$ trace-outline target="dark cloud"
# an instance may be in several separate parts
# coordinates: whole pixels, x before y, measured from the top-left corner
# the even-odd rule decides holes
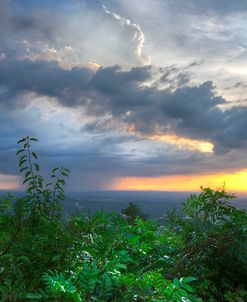
[[[246,146],[245,133],[245,123],[246,107],[233,108],[224,112],[217,106],[228,103],[224,98],[215,95],[215,90],[212,82],[206,82],[198,86],[187,86],[187,81],[180,87],[174,90],[158,90],[151,87],[141,87],[136,84],[138,78],[131,78],[131,82],[122,81],[122,86],[119,81],[122,76],[126,77],[126,72],[123,73],[115,68],[107,68],[106,73],[109,75],[104,80],[104,86],[99,86],[95,85],[94,88],[104,94],[104,99],[100,98],[100,102],[98,105],[96,100],[94,104],[97,109],[97,114],[100,113],[99,108],[100,106],[103,114],[109,112],[115,116],[120,117],[128,124],[134,124],[136,131],[145,134],[153,134],[158,130],[162,133],[174,133],[180,136],[194,139],[211,141],[216,146],[215,150],[219,152],[227,152],[234,148],[241,148]],[[105,73],[104,69],[100,69],[97,74],[97,79]],[[116,87],[113,81],[114,77],[116,80]],[[93,76],[92,83],[96,80]],[[111,82],[111,89],[108,88]],[[94,107],[91,107],[91,114]],[[129,110],[130,114],[126,115]],[[129,75],[132,75],[132,70]],[[108,73],[111,72],[111,77]]]
[[[6,87],[13,92],[19,93],[25,91],[32,91],[42,95],[46,95],[52,97],[58,97],[61,102],[65,104],[69,102],[71,106],[75,104],[85,89],[93,73],[89,68],[73,68],[69,70],[64,69],[55,62],[39,61],[34,62],[27,60],[21,60],[21,61],[14,59],[7,58],[0,61],[0,84]]]
[[[136,83],[139,83],[144,81],[150,79],[151,75],[151,66],[141,67],[137,67],[133,68],[129,71],[122,71],[120,66],[114,66],[112,67],[100,68],[93,77],[91,81],[91,84],[93,88],[105,94],[121,94],[121,89],[125,90],[128,89],[132,89],[136,87]],[[114,82],[114,85],[111,84]]]
[[[147,84],[152,78],[152,70],[151,66],[134,68],[128,71],[122,71],[119,66],[100,68],[96,73],[87,68],[73,68],[67,71],[54,62],[39,61],[35,62],[26,60],[20,61],[6,58],[0,61],[0,84],[12,91],[20,92],[25,91],[32,91],[42,95],[56,97],[64,106],[73,107],[83,104],[90,115],[98,117],[109,114],[119,122],[133,125],[138,133],[149,135],[158,132],[166,134],[174,134],[189,138],[209,141],[215,144],[217,150],[227,152],[235,148],[246,148],[246,107],[236,107],[223,111],[217,105],[227,104],[225,99],[215,95],[215,90],[212,82],[206,82],[196,86],[189,86],[186,75],[178,73],[178,87],[174,89],[158,89]],[[165,82],[166,78],[162,77],[160,81]],[[86,130],[92,129],[92,123]]]

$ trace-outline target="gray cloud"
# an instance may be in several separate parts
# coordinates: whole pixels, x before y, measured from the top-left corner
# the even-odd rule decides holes
[[[67,71],[54,62],[37,61],[39,62],[11,60],[7,58],[0,61],[0,84],[13,91],[33,91],[40,94],[55,97],[65,106],[74,107],[83,104],[91,116],[102,116],[108,114],[126,124],[133,124],[137,132],[144,134],[154,134],[158,131],[165,134],[175,134],[189,138],[206,140],[215,144],[217,150],[228,151],[235,148],[244,148],[246,144],[245,119],[247,107],[236,107],[223,111],[217,105],[227,104],[225,99],[215,95],[214,87],[212,82],[206,82],[196,86],[188,86],[186,81],[182,82],[178,79],[179,87],[175,89],[158,89],[146,84],[145,81],[152,81],[152,70],[151,66],[133,68],[128,71],[122,71],[119,66],[101,68],[94,73],[86,68],[73,68]],[[163,83],[166,79],[161,77]],[[183,77],[179,73],[178,78]]]
[[[75,67],[70,70],[66,70],[60,67],[56,62],[38,61],[34,62],[27,60],[18,61],[20,60],[6,58],[6,59],[0,61],[0,84],[7,87],[13,93],[16,91],[18,93],[26,91],[33,91],[40,94],[59,98],[62,103],[70,102],[71,106],[78,101],[77,98],[85,89],[92,75],[92,71],[87,68],[77,68]]]

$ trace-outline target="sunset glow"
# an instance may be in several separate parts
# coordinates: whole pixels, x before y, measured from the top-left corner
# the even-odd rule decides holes
[[[123,129],[126,131],[130,134],[146,139],[156,141],[161,141],[175,145],[178,149],[190,150],[191,151],[196,151],[204,153],[213,153],[214,146],[211,142],[207,141],[188,138],[176,135],[177,134],[165,134],[159,133],[159,132],[150,136],[139,133],[136,129],[135,125],[131,124],[129,124]]]
[[[14,175],[8,175],[0,174],[0,190],[17,190],[19,187],[18,177]]]
[[[120,178],[115,182],[111,189],[116,190],[139,190],[176,191],[198,191],[202,185],[204,187],[218,188],[224,185],[226,189],[231,191],[238,192],[247,192],[247,170],[236,172],[231,174],[223,173],[212,174],[202,175],[186,175],[154,177],[149,178],[147,177],[132,177]]]
[[[167,142],[173,144],[177,147],[181,149],[192,150],[198,151],[204,153],[212,153],[213,151],[214,145],[211,143],[206,141],[200,140],[195,140],[187,138],[176,136],[178,135],[154,135],[150,137],[150,139],[162,141]]]

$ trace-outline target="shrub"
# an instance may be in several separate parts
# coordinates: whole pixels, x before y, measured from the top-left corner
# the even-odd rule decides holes
[[[108,213],[100,211],[91,216],[81,213],[71,216],[67,220],[61,219],[62,211],[61,202],[64,198],[65,179],[69,174],[69,170],[63,167],[53,169],[51,173],[51,181],[46,181],[40,174],[37,154],[31,148],[31,143],[38,141],[34,138],[26,137],[19,141],[22,147],[18,151],[20,171],[24,178],[23,182],[27,187],[26,195],[21,198],[9,195],[0,199],[0,301],[99,301],[179,301],[183,302],[202,301],[198,296],[202,297],[204,301],[245,301],[247,294],[246,288],[247,280],[247,215],[245,211],[232,206],[230,202],[235,196],[228,193],[223,189],[215,191],[205,187],[199,195],[191,195],[184,205],[182,217],[175,212],[168,214],[162,226],[156,221],[148,219],[137,206],[132,203],[122,212],[127,216],[127,220],[117,213]]]

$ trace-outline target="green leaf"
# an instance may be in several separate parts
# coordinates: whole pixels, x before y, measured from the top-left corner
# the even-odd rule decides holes
[[[183,278],[182,278],[179,280],[183,283],[189,283],[197,280],[197,278],[195,277],[189,277],[191,276]]]
[[[32,156],[36,159],[38,159],[38,157],[36,153],[34,152],[32,152]]]
[[[26,141],[26,138],[23,138],[21,139],[16,143],[19,144]]]
[[[34,165],[37,172],[40,170],[40,166],[36,163]]]
[[[61,256],[62,255],[55,255],[51,260],[52,262],[60,260]]]
[[[175,286],[177,289],[180,288],[180,283],[178,279],[176,278],[174,278],[173,282]]]
[[[28,140],[33,141],[38,141],[38,139],[33,137],[32,137]]]
[[[23,182],[23,184],[24,184],[33,178],[31,177],[26,178]]]
[[[34,186],[29,186],[27,190],[25,191],[28,193],[32,193],[33,189],[34,191]]]
[[[17,151],[16,154],[17,155],[24,151],[25,151],[25,149],[21,149]]]
[[[21,166],[26,162],[28,161],[25,159],[20,159],[19,162],[19,166]]]
[[[187,284],[182,284],[182,287],[188,291],[188,292],[193,293],[194,291],[194,290],[191,286],[186,283]]]
[[[31,173],[32,172],[28,171],[25,173],[25,178],[27,178]]]
[[[24,155],[20,157],[19,161],[21,161],[27,157],[27,155]]]
[[[63,179],[59,179],[58,182],[59,183],[63,185],[65,185],[65,181]]]
[[[27,168],[29,167],[23,167],[18,171],[21,173],[25,170],[29,169]]]
[[[30,259],[26,256],[22,255],[24,256],[19,256],[17,259],[22,262],[26,262],[27,264],[31,265],[31,263]]]
[[[62,194],[64,194],[64,189],[61,187],[59,187],[58,191]]]
[[[62,194],[60,194],[59,197],[60,198],[58,199],[65,200],[65,196]]]

